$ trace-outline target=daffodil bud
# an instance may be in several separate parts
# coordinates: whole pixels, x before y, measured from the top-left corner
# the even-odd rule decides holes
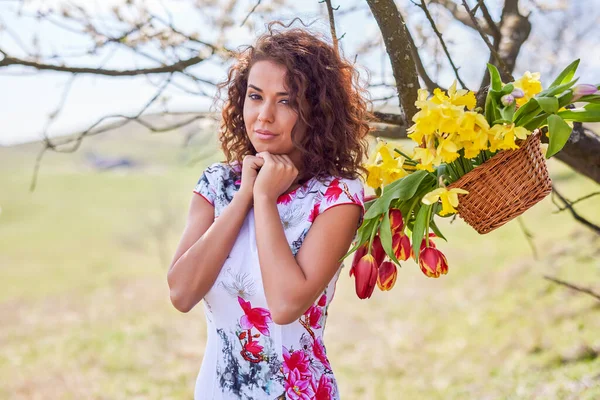
[[[523,98],[525,94],[524,93],[522,89],[518,88],[514,88],[514,89],[511,94],[514,99]]]
[[[594,85],[590,84],[579,84],[574,87],[573,91],[573,95],[574,95],[571,101],[576,101],[582,97],[587,95],[591,95],[595,94],[599,92],[598,88]]]
[[[504,106],[508,106],[512,105],[515,101],[515,97],[511,94],[508,94],[501,97],[501,102]]]

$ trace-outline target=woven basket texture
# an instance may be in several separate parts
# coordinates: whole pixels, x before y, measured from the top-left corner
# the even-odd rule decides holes
[[[552,190],[551,184],[544,156],[541,151],[540,140],[541,132],[535,131],[521,144],[519,149],[502,151],[478,167],[463,176],[451,184],[448,188],[460,188],[467,190],[469,194],[459,196],[458,214],[462,218],[480,234],[485,234],[503,225],[520,215],[547,196]]]

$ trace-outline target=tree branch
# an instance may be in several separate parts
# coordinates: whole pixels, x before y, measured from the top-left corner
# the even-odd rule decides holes
[[[509,81],[514,81],[514,78],[512,76],[512,71],[507,65],[502,58],[498,53],[483,31],[478,22],[476,17],[467,3],[466,0],[462,0],[463,5],[467,11],[480,35],[490,50],[490,51],[497,63],[500,67],[505,75],[509,77]]]
[[[407,37],[409,41],[411,47],[411,51],[414,58],[417,71],[419,75],[425,84],[426,88],[431,92],[436,88],[440,87],[440,85],[434,82],[429,76],[422,61],[419,53],[413,38],[407,26]]]
[[[581,287],[575,285],[559,279],[557,278],[546,275],[544,275],[544,278],[560,285],[562,285],[579,292],[587,294],[597,299],[598,300],[600,300],[600,294],[596,293],[590,289]]]
[[[48,64],[41,63],[9,57],[4,51],[0,50],[5,56],[0,62],[0,67],[15,65],[19,65],[34,68],[38,70],[47,70],[61,72],[65,72],[77,74],[89,74],[109,76],[135,76],[151,74],[172,73],[182,71],[189,67],[198,64],[206,59],[200,56],[193,57],[186,60],[182,60],[172,64],[159,67],[128,70],[113,70],[100,68],[80,67],[72,67]]]
[[[592,223],[578,214],[574,209],[572,205],[569,200],[568,200],[557,191],[555,186],[553,184],[552,189],[552,196],[556,195],[561,202],[566,206],[574,218],[576,220],[596,232],[595,233],[600,235],[600,227]]]
[[[422,9],[426,16],[432,28],[437,36],[448,59],[454,71],[455,75],[457,79],[460,83],[462,88],[466,88],[466,85],[459,76],[458,69],[455,65],[443,38],[442,34],[439,31],[427,7],[425,0],[421,0],[421,5],[417,5]]]
[[[476,29],[475,25],[467,12],[463,11],[456,3],[454,0],[430,0],[430,4],[435,4],[440,6],[444,8],[449,11],[456,20],[460,22],[466,26],[471,28]],[[493,35],[492,29],[490,29],[488,21],[482,21],[478,24],[482,27],[485,22],[486,26],[482,28],[487,35]]]
[[[338,54],[339,52],[339,48],[338,39],[336,31],[334,15],[334,8],[332,7],[331,0],[325,0],[325,1],[327,8],[329,20],[331,34],[333,43],[333,47]],[[336,10],[339,9],[339,5],[336,9]]]
[[[392,67],[393,72],[399,97],[399,105],[403,108],[405,127],[412,119],[413,115],[418,111],[414,104],[419,86],[418,76],[405,23],[396,5],[393,0],[366,0],[375,18],[381,32]]]

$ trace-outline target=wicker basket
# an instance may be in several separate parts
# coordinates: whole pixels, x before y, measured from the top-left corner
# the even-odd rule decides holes
[[[470,194],[459,196],[458,214],[480,234],[485,234],[503,225],[521,214],[547,196],[552,190],[544,156],[541,151],[540,140],[541,132],[536,130],[521,144],[519,149],[502,151],[481,165],[463,176],[448,187],[466,189]]]

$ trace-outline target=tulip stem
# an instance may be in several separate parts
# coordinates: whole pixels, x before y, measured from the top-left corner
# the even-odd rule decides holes
[[[426,247],[429,247],[429,229],[430,223],[432,216],[434,205],[431,205],[427,211],[427,215],[426,222],[425,231]]]
[[[370,236],[369,243],[368,251],[367,254],[371,254],[373,240],[374,240],[375,233],[379,227],[378,224],[375,224]]]

